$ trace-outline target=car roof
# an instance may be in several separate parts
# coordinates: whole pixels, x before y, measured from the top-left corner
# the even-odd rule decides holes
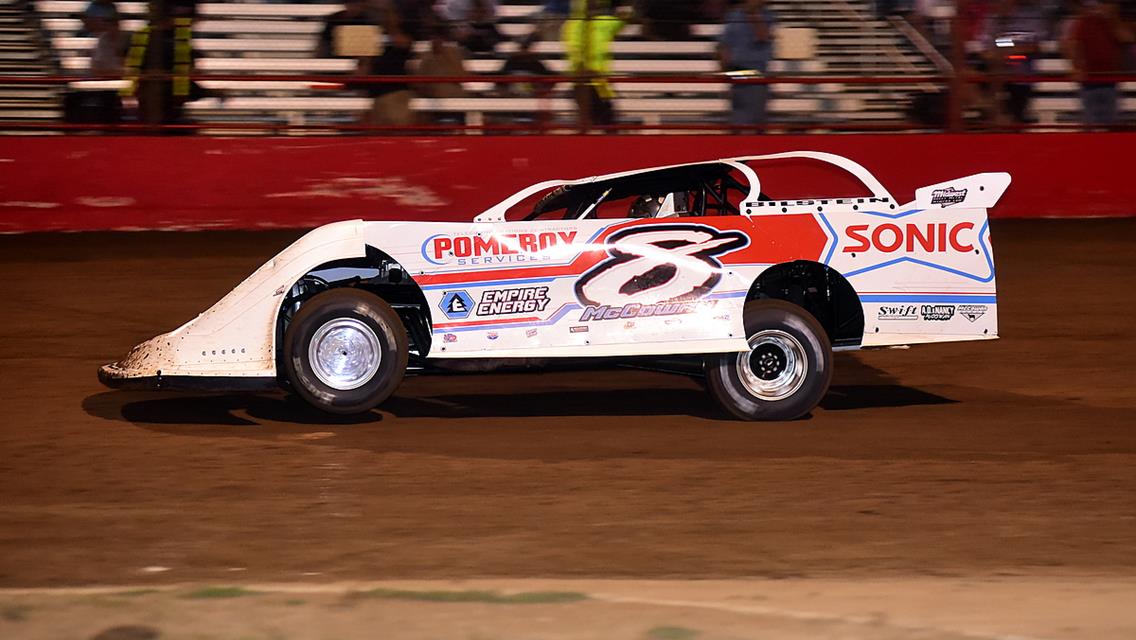
[[[760,190],[760,179],[749,163],[772,160],[793,159],[808,159],[830,164],[846,171],[858,179],[877,197],[891,199],[890,195],[880,182],[863,166],[845,157],[825,152],[807,151],[793,151],[762,155],[738,156],[713,160],[656,166],[569,180],[550,180],[532,185],[514,194],[475,217],[476,222],[505,222],[505,213],[512,207],[535,193],[543,190],[602,182],[631,177],[642,174],[700,167],[720,168],[724,165],[740,170],[750,182],[750,196],[755,199]]]

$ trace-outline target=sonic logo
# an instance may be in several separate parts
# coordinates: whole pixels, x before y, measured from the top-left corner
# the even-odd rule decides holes
[[[552,260],[549,250],[557,247],[574,244],[577,235],[576,231],[558,231],[554,232],[480,235],[436,235],[426,239],[422,246],[421,254],[428,262],[439,265],[454,262],[459,265],[478,265]]]
[[[738,231],[722,231],[705,225],[691,224],[666,224],[632,228],[612,234],[606,241],[609,257],[585,273],[575,284],[576,297],[586,308],[584,314],[590,319],[613,319],[619,317],[638,317],[643,310],[659,303],[687,303],[698,300],[715,288],[722,278],[722,264],[716,258],[749,245],[749,237]],[[626,309],[626,305],[635,305],[636,311],[626,316],[613,310]],[[598,313],[602,307],[609,307],[602,313]]]
[[[965,221],[952,224],[943,222],[922,224],[910,223],[905,224],[885,223],[873,227],[867,224],[849,225],[845,230],[845,235],[853,243],[843,246],[843,253],[861,253],[873,249],[886,253],[901,251],[908,252],[920,251],[934,253],[954,252],[967,253],[974,251],[975,225],[971,222]]]

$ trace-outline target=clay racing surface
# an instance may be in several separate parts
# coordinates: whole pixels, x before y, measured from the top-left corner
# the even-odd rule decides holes
[[[6,295],[0,338],[0,587],[466,578],[798,578],[1041,577],[1125,579],[1136,569],[1136,394],[1133,389],[1136,224],[1130,221],[996,222],[994,229],[1003,340],[840,355],[833,390],[810,418],[789,424],[748,424],[724,419],[694,380],[631,369],[409,378],[385,407],[362,420],[333,421],[282,395],[180,395],[111,391],[98,386],[94,371],[142,340],[172,328],[204,309],[298,234],[292,232],[87,234],[0,237],[0,274]]]

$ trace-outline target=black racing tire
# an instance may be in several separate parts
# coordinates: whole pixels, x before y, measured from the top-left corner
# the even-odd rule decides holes
[[[744,325],[751,348],[750,352],[715,354],[706,357],[706,380],[708,391],[725,410],[739,419],[768,421],[793,420],[804,416],[817,406],[829,388],[833,372],[831,344],[824,329],[812,315],[799,306],[779,300],[763,299],[748,301],[744,308]]]
[[[341,288],[320,293],[305,303],[295,315],[285,333],[282,358],[286,377],[293,391],[309,404],[329,413],[350,415],[366,412],[378,406],[390,396],[402,381],[408,363],[408,338],[404,325],[389,304],[373,294],[359,289]]]

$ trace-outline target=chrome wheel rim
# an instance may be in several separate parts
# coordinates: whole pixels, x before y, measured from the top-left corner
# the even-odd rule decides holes
[[[740,381],[749,393],[762,400],[775,401],[787,398],[800,389],[806,377],[807,357],[804,347],[795,336],[780,330],[771,329],[758,332],[748,339],[750,351],[738,353],[736,367]]]
[[[336,390],[345,391],[359,388],[371,380],[378,371],[381,361],[381,346],[377,335],[369,325],[355,318],[338,318],[325,323],[314,334],[309,344],[308,355],[313,372],[322,383]]]

